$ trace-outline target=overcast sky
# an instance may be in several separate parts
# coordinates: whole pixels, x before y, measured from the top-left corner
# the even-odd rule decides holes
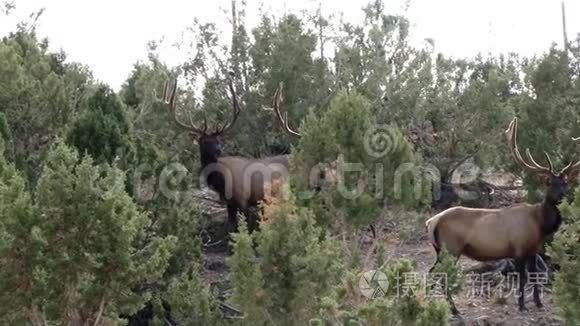
[[[64,49],[70,60],[78,61],[90,66],[96,78],[105,82],[117,89],[127,77],[134,62],[145,57],[147,42],[165,36],[172,40],[176,39],[184,29],[191,25],[193,17],[198,17],[203,21],[214,21],[226,28],[228,23],[221,10],[230,8],[230,0],[172,0],[154,1],[120,0],[81,1],[77,0],[16,0],[17,8],[9,18],[0,15],[0,36],[13,30],[17,22],[25,18],[31,11],[46,8],[38,26],[38,34],[49,37],[53,50]],[[452,56],[472,56],[478,53],[516,52],[526,55],[541,53],[547,50],[552,41],[562,45],[562,34],[560,0],[411,0],[407,15],[412,24],[411,34],[416,43],[428,37],[436,40],[436,51]],[[257,23],[259,7],[270,8],[279,14],[317,7],[317,0],[248,0],[247,21],[250,28]],[[362,19],[361,7],[369,1],[353,1],[323,0],[323,10],[327,12],[343,12],[347,20],[355,22]],[[569,38],[573,38],[580,30],[580,0],[566,0],[566,7]],[[387,7],[395,13],[402,13],[404,0],[385,0]],[[181,60],[174,51],[161,52],[162,58],[172,65]]]

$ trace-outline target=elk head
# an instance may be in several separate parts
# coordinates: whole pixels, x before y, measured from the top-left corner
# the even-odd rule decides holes
[[[554,203],[560,203],[566,194],[569,188],[569,180],[573,181],[577,178],[580,171],[580,161],[566,165],[561,171],[555,171],[550,157],[545,151],[544,153],[548,166],[543,166],[537,163],[532,156],[528,148],[526,151],[526,159],[522,156],[518,148],[517,141],[517,118],[514,118],[506,131],[508,134],[510,149],[515,160],[522,168],[531,173],[545,177],[548,189],[545,198]],[[572,139],[579,142],[580,137]]]
[[[178,118],[176,101],[177,85],[175,80],[166,82],[163,95],[163,102],[168,105],[170,111],[173,117],[175,124],[182,129],[188,131],[194,141],[197,141],[199,146],[201,159],[206,163],[210,163],[214,162],[221,156],[222,152],[223,137],[232,129],[241,111],[236,92],[232,80],[229,78],[229,88],[232,99],[233,114],[231,120],[222,126],[218,126],[213,130],[208,130],[207,118],[204,114],[203,119],[203,126],[196,126],[192,119],[188,114],[189,122],[185,123]]]

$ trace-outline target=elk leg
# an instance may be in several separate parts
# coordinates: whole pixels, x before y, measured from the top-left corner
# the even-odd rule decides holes
[[[456,307],[452,298],[452,296],[450,292],[449,291],[445,291],[447,292],[447,300],[450,307],[451,311],[454,316],[460,316],[460,312],[459,311]]]
[[[227,208],[228,217],[227,224],[227,228],[226,226],[227,232],[226,236],[227,242],[227,253],[232,256],[234,250],[233,245],[234,245],[233,241],[232,234],[238,231],[238,223],[237,214],[238,210],[237,206],[228,203]]]
[[[371,231],[372,235],[372,238],[375,239],[376,239],[376,230],[373,224],[370,224],[369,227]]]
[[[433,246],[434,250],[435,248],[436,256],[436,260],[432,266],[429,271],[429,273],[433,273],[432,272],[436,266],[439,262],[440,260],[440,256],[439,256],[440,251],[437,247]]]
[[[446,291],[446,298],[449,305],[451,311],[454,316],[461,317],[459,311],[456,307],[452,298],[452,297],[451,293],[447,290]],[[433,246],[436,252],[436,260],[432,267],[430,268],[429,273],[432,273],[436,266],[440,261],[440,251],[437,247]],[[458,259],[459,260],[460,256],[456,256],[455,264],[457,264]]]
[[[501,260],[490,267],[492,270],[486,273],[493,274],[497,273],[502,274],[503,271],[507,270],[508,262],[508,260],[505,259]],[[484,270],[483,270],[482,273],[486,271]],[[482,266],[485,267],[486,267],[486,265]]]
[[[247,224],[248,226],[248,230],[250,234],[257,230],[257,221],[258,215],[257,217],[258,212],[254,212],[249,208],[245,210],[244,209],[244,214],[246,217]]]
[[[433,247],[436,252],[436,260],[435,262],[430,269],[429,272],[430,273],[433,271],[436,266],[440,261],[440,249],[434,246]],[[456,265],[461,256],[462,255],[455,255],[454,253],[455,260],[454,264]]]
[[[519,276],[519,283],[518,300],[519,310],[522,312],[527,311],[527,308],[525,306],[525,295],[526,273],[526,264],[527,258],[518,258],[515,260],[516,270]]]
[[[543,306],[540,299],[539,286],[538,282],[536,281],[533,286],[533,295],[534,303],[536,304],[537,308],[542,308]],[[538,273],[538,270],[536,260],[537,259],[535,255],[529,257],[527,262],[528,270],[529,273]]]
[[[229,204],[228,206],[227,204],[228,224],[228,228],[227,226],[228,232],[228,236],[232,235],[230,234],[238,231],[238,223],[237,214],[238,210],[236,206],[234,205]]]

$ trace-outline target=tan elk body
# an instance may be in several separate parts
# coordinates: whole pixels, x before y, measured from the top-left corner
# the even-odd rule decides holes
[[[288,175],[289,164],[287,155],[281,155],[279,156],[269,157],[258,159],[253,159],[237,156],[229,156],[219,157],[214,167],[225,179],[224,200],[229,200],[234,202],[240,211],[246,211],[251,207],[257,205],[264,197],[269,185],[280,179],[284,180]],[[212,171],[213,167],[209,167],[208,171]]]
[[[448,252],[456,256],[463,255],[479,261],[485,261],[509,258],[525,257],[537,253],[542,247],[543,234],[540,226],[542,222],[541,204],[535,205],[523,204],[523,205],[501,209],[482,209],[462,207],[453,207],[432,217],[426,222],[430,240],[438,248],[443,245]]]

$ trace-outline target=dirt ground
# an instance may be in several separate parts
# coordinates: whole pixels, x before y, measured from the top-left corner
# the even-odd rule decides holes
[[[531,289],[526,300],[526,305],[529,311],[523,313],[519,312],[514,289],[509,295],[499,295],[499,288],[492,288],[488,296],[476,292],[483,288],[472,284],[464,284],[462,292],[454,297],[455,303],[462,315],[462,319],[455,318],[450,321],[450,325],[475,325],[479,326],[496,325],[514,326],[535,325],[563,325],[562,319],[558,317],[556,307],[549,286],[542,290],[542,300],[544,307],[540,310],[535,306],[531,298]],[[385,246],[385,253],[384,262],[405,258],[414,260],[417,264],[417,272],[426,273],[432,265],[435,259],[434,251],[425,239],[401,241],[396,234],[387,233],[380,236]],[[222,289],[227,288],[227,267],[225,262],[226,256],[225,252],[219,248],[215,248],[205,253],[205,277],[208,282]],[[459,261],[464,270],[479,263],[462,257]],[[369,240],[366,245],[371,245]]]

